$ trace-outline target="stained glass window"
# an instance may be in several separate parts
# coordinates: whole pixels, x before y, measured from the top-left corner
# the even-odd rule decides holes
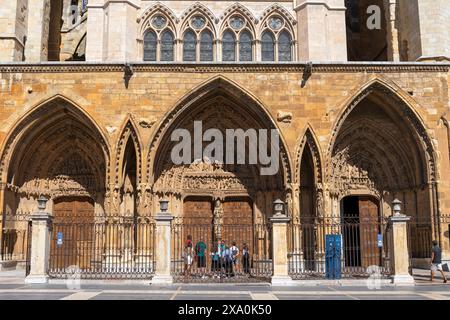
[[[157,40],[156,33],[152,31],[147,31],[144,36],[144,61],[156,61],[157,44]]]
[[[208,30],[206,30],[201,33],[200,40],[200,61],[213,61],[213,37],[212,33]]]
[[[197,41],[195,33],[190,30],[185,33],[183,41],[183,60],[186,61],[196,61],[196,53]]]
[[[174,59],[174,37],[171,31],[167,30],[162,33],[161,38],[161,61],[173,61]]]
[[[278,49],[279,61],[291,61],[292,59],[291,38],[290,34],[286,31],[284,31],[280,33],[278,41]]]
[[[275,58],[274,53],[274,49],[275,45],[274,38],[273,34],[269,31],[263,32],[262,39],[261,49],[262,53],[262,61],[274,61]]]
[[[225,61],[235,61],[236,59],[236,39],[234,33],[230,31],[226,31],[223,36],[222,51],[222,60]]]
[[[252,42],[253,40],[251,34],[247,31],[245,31],[241,33],[240,38],[239,57],[240,61],[251,61],[253,60],[252,51]]]

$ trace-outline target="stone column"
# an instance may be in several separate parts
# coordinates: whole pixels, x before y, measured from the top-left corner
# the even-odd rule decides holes
[[[50,233],[52,222],[52,215],[44,211],[45,209],[45,204],[39,208],[39,211],[31,215],[32,226],[31,249],[31,255],[30,260],[31,266],[29,275],[25,278],[25,283],[30,284],[42,284],[48,282],[48,269],[50,250]]]
[[[389,218],[390,244],[390,257],[392,277],[392,282],[397,285],[414,285],[414,278],[409,273],[409,255],[407,241],[408,240],[407,223],[411,218],[400,213],[400,208],[401,202],[397,199],[393,201],[394,214]]]
[[[273,266],[274,270],[272,278],[272,285],[289,285],[292,281],[292,280],[288,273],[288,243],[287,238],[288,228],[288,224],[291,219],[285,214],[284,203],[279,200],[275,200],[275,214],[270,220],[272,224],[272,232]],[[276,209],[280,207],[284,209]]]
[[[155,243],[156,247],[155,250],[156,260],[155,258],[156,266],[155,275],[152,280],[152,284],[173,284],[173,278],[171,275],[171,224],[173,220],[173,216],[167,213],[160,213],[155,217],[156,223],[156,232]]]

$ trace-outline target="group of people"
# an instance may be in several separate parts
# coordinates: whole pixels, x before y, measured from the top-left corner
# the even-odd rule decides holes
[[[200,273],[203,277],[206,277],[207,259],[208,254],[211,258],[211,271],[214,277],[231,277],[235,276],[235,270],[239,265],[239,261],[242,261],[242,269],[245,274],[250,274],[250,254],[248,245],[245,242],[242,246],[242,251],[241,251],[234,240],[230,246],[227,246],[224,240],[217,241],[209,251],[206,243],[203,237],[200,237],[199,241],[194,245],[192,240],[192,236],[189,235],[186,241],[183,254],[184,260],[184,275],[190,275],[194,260]]]

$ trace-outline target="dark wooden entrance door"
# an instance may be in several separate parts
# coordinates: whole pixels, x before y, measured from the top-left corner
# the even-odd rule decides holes
[[[253,212],[252,203],[249,199],[241,198],[228,198],[223,204],[223,238],[228,246],[232,246],[232,242],[236,242],[236,244],[242,252],[243,243],[247,244],[249,248],[253,248],[254,241],[253,236]]]
[[[349,267],[361,267],[366,268],[372,265],[380,265],[380,261],[381,255],[378,246],[378,235],[380,231],[379,212],[379,208],[378,201],[372,197],[364,196],[355,196],[343,198],[343,224],[342,228],[343,238],[343,246],[345,265]]]
[[[92,199],[85,197],[66,197],[55,200],[53,209],[54,221],[50,250],[50,254],[51,258],[50,265],[52,269],[63,269],[71,266],[75,266],[81,269],[89,268],[91,261],[91,257],[93,253],[92,247],[95,241],[95,235],[92,228],[94,221],[94,203]]]
[[[186,242],[187,237],[191,235],[194,245],[202,238],[210,249],[213,241],[213,208],[212,199],[208,197],[190,197],[184,200],[183,217],[183,232],[182,239]]]
[[[379,221],[379,210],[378,201],[370,197],[359,197],[359,209],[360,237],[361,257],[362,267],[367,267],[371,265],[380,265],[380,250],[378,247]]]

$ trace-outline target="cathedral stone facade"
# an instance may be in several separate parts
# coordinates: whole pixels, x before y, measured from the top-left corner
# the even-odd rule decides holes
[[[402,212],[416,220],[416,228],[410,233],[412,244],[419,238],[437,239],[443,248],[445,258],[450,260],[450,243],[447,217],[450,209],[450,130],[448,119],[450,92],[450,8],[445,0],[369,0],[203,1],[15,0],[3,2],[0,8],[0,153],[0,199],[3,215],[29,214],[37,210],[37,199],[44,194],[49,200],[47,209],[55,214],[91,215],[95,221],[110,217],[152,217],[159,211],[159,200],[168,199],[170,213],[179,218],[203,218],[216,226],[226,223],[267,224],[273,213],[273,201],[283,199],[292,224],[302,226],[302,217],[322,218],[342,216],[359,204],[360,214],[365,203],[372,216],[383,218],[392,215],[392,200],[402,200]],[[258,165],[231,166],[196,158],[191,165],[176,165],[171,162],[172,132],[179,127],[192,131],[195,120],[203,121],[203,129],[277,129],[280,134],[280,169],[276,175],[261,177]],[[380,28],[370,28],[370,20]]]

